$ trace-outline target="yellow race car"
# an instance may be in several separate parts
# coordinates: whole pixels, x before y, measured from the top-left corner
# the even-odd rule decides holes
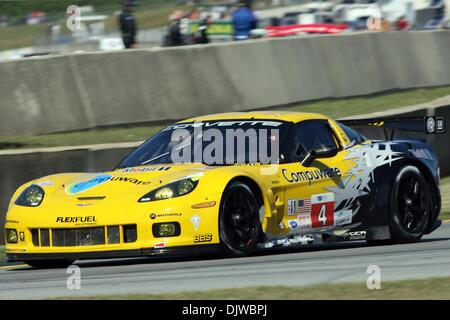
[[[51,267],[66,266],[80,259],[90,259],[147,256],[159,254],[187,254],[219,250],[233,256],[244,256],[259,248],[265,249],[306,244],[320,236],[322,240],[364,238],[370,241],[414,242],[440,225],[438,219],[440,209],[439,168],[436,156],[429,145],[418,140],[371,141],[349,126],[369,123],[338,122],[320,114],[285,112],[250,112],[246,113],[228,113],[199,117],[178,122],[161,130],[122,160],[113,171],[98,173],[71,173],[57,174],[34,180],[19,187],[12,198],[7,213],[5,230],[7,260],[22,261],[34,267]],[[429,116],[424,125],[437,133],[444,120]],[[375,124],[395,130],[396,123],[386,120]],[[400,128],[417,132],[417,120],[414,126],[403,123]]]

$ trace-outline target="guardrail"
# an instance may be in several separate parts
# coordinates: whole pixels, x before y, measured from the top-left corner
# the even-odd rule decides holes
[[[47,133],[150,121],[177,119],[217,112],[245,110],[290,104],[316,99],[364,95],[388,90],[445,85],[450,85],[450,65],[447,60],[450,49],[450,31],[424,31],[416,32],[363,33],[327,36],[315,36],[296,38],[255,40],[237,43],[215,44],[174,48],[122,51],[102,53],[87,53],[50,57],[37,57],[0,63],[0,91],[1,101],[0,134],[6,135]]]

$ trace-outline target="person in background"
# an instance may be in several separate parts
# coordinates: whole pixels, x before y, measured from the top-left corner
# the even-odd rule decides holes
[[[191,10],[189,17],[190,20],[200,20],[200,13],[198,9],[197,8],[193,8],[195,9]]]
[[[387,32],[391,31],[391,24],[387,19],[383,17],[382,19],[381,17],[381,30],[379,31]]]
[[[251,9],[251,3],[247,0],[240,0],[238,3],[238,8],[232,15],[232,22],[234,30],[234,40],[245,40],[250,38],[250,32],[252,29],[256,29],[257,25],[257,20],[254,14]]]
[[[206,44],[210,42],[208,35],[208,30],[209,26],[211,23],[211,19],[209,16],[204,19],[201,20],[199,25],[194,35],[194,42],[198,44]]]
[[[397,30],[401,31],[408,30],[409,26],[408,19],[407,21],[406,16],[402,16],[398,18],[396,22],[396,26]]]
[[[169,46],[180,46],[185,44],[184,42],[183,35],[181,31],[181,20],[183,17],[183,13],[180,11],[176,11],[172,14],[171,14],[169,18],[170,22],[168,29],[167,41],[166,45]]]
[[[137,43],[136,39],[137,31],[137,26],[135,18],[133,15],[134,2],[130,0],[123,0],[123,10],[119,17],[119,24],[124,46],[127,49],[133,48],[137,48]]]

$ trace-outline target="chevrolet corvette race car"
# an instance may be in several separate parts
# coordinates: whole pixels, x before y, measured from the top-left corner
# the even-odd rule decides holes
[[[5,230],[7,260],[22,261],[34,267],[66,266],[79,259],[89,259],[199,253],[218,250],[232,256],[245,256],[256,250],[304,244],[319,236],[325,241],[332,239],[365,238],[369,243],[386,242],[399,243],[414,242],[439,226],[438,216],[440,211],[439,167],[436,155],[430,146],[419,139],[400,139],[370,140],[351,127],[372,125],[386,130],[401,130],[439,133],[445,130],[444,119],[437,117],[414,119],[395,119],[336,121],[319,114],[287,112],[251,112],[218,114],[184,120],[162,129],[127,156],[110,172],[57,174],[34,180],[19,187],[12,198],[7,213]]]

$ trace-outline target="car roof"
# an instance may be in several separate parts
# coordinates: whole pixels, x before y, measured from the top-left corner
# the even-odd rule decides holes
[[[250,112],[236,112],[220,113],[201,116],[191,118],[183,120],[177,123],[183,123],[199,121],[231,120],[251,120],[255,119],[268,120],[276,120],[287,121],[297,123],[305,120],[320,119],[328,120],[330,118],[321,114],[313,113],[294,112],[286,111],[252,111]]]

